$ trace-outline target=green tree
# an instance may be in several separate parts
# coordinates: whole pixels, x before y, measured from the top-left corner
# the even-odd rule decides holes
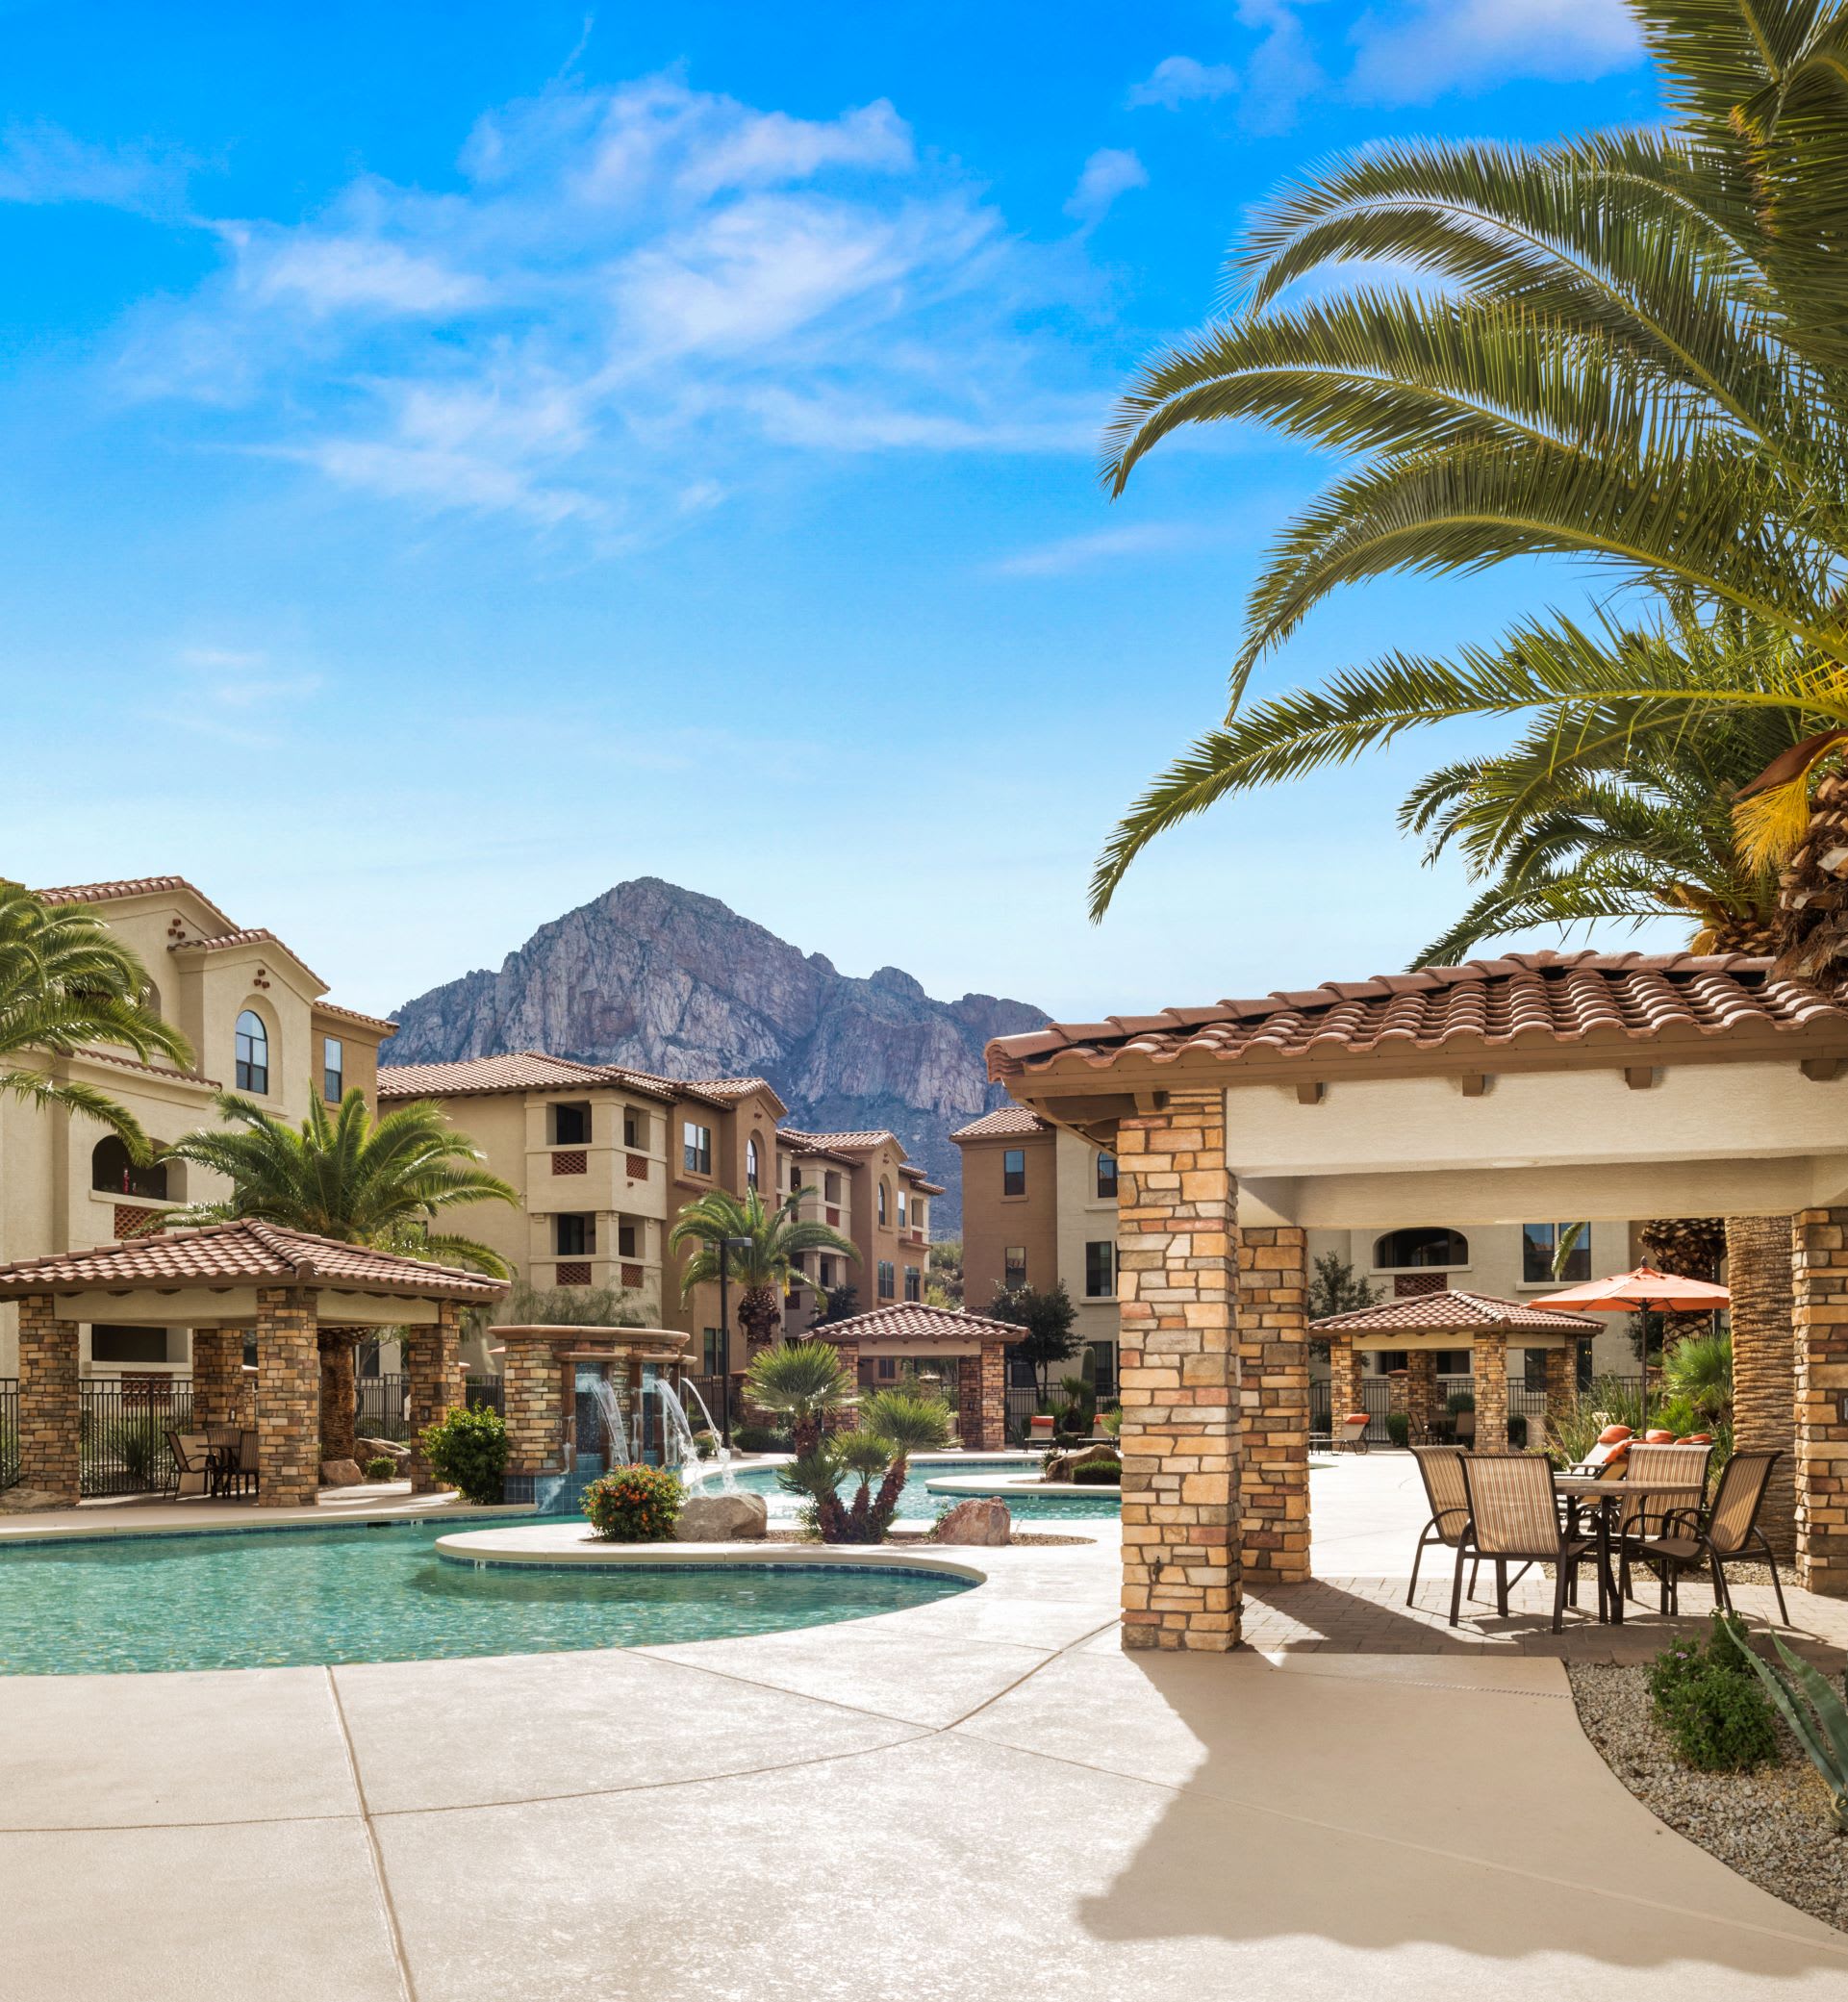
[[[785,1490],[806,1497],[814,1508],[814,1524],[823,1540],[829,1543],[878,1543],[885,1539],[908,1476],[911,1455],[943,1447],[950,1436],[951,1411],[948,1402],[910,1383],[873,1392],[864,1399],[855,1430],[817,1438],[813,1446],[778,1474]],[[839,1491],[844,1479],[857,1476],[858,1485],[850,1503],[842,1503]]]
[[[1278,196],[1259,214],[1232,265],[1243,293],[1233,317],[1151,365],[1123,402],[1108,443],[1108,481],[1120,494],[1141,457],[1180,425],[1250,418],[1343,454],[1347,469],[1281,528],[1250,596],[1227,720],[1154,782],[1119,826],[1098,865],[1092,909],[1100,915],[1134,858],[1155,834],[1226,797],[1354,758],[1408,731],[1459,717],[1534,719],[1567,758],[1599,744],[1670,742],[1721,717],[1774,712],[1795,747],[1741,809],[1742,851],[1756,868],[1802,841],[1816,773],[1848,731],[1848,0],[1656,0],[1633,8],[1664,78],[1671,123],[1538,147],[1403,141],[1373,148]],[[1445,660],[1395,652],[1315,686],[1247,705],[1251,673],[1332,592],[1386,573],[1460,574],[1533,554],[1588,562],[1632,591],[1591,621],[1549,613]],[[1712,676],[1679,645],[1677,607],[1748,621],[1755,646],[1749,670]],[[1382,260],[1418,272],[1415,289],[1369,273]]]
[[[853,1377],[843,1365],[838,1348],[824,1340],[808,1340],[765,1346],[751,1360],[743,1381],[746,1402],[790,1420],[796,1454],[799,1457],[815,1453],[828,1419],[853,1400],[856,1387]]]
[[[755,1189],[742,1197],[717,1189],[682,1207],[668,1239],[672,1250],[694,1247],[682,1273],[683,1297],[690,1297],[697,1285],[719,1280],[721,1243],[726,1239],[747,1241],[725,1254],[728,1277],[740,1289],[735,1311],[751,1346],[772,1341],[780,1324],[782,1299],[796,1277],[814,1288],[818,1302],[825,1311],[826,1293],[798,1269],[799,1256],[811,1251],[836,1253],[857,1260],[858,1253],[851,1241],[828,1226],[799,1217],[800,1203],[810,1191],[797,1189],[777,1205],[767,1206]]]
[[[1306,1296],[1307,1318],[1314,1320],[1365,1308],[1376,1304],[1379,1297],[1371,1281],[1356,1277],[1352,1262],[1331,1252],[1313,1261]]]
[[[220,1094],[215,1108],[233,1127],[189,1134],[165,1149],[165,1156],[214,1171],[232,1184],[229,1196],[171,1212],[171,1221],[188,1224],[256,1218],[342,1241],[508,1278],[510,1269],[496,1252],[472,1238],[429,1228],[440,1212],[462,1204],[494,1200],[519,1205],[519,1193],[483,1165],[483,1157],[433,1103],[418,1102],[397,1106],[373,1121],[361,1090],[354,1088],[332,1115],[317,1094],[311,1099],[308,1117],[296,1127],[238,1094]],[[320,1331],[321,1457],[342,1460],[354,1455],[353,1352],[365,1330],[324,1327]]]
[[[1048,1394],[1048,1372],[1051,1365],[1069,1360],[1076,1351],[1076,1309],[1062,1280],[1045,1291],[1025,1286],[998,1286],[989,1309],[989,1317],[1022,1327],[1023,1338],[1008,1351],[1028,1362],[1035,1372],[1039,1399],[1044,1404]]]
[[[144,1062],[158,1056],[183,1068],[193,1060],[186,1038],[159,1017],[151,1002],[147,976],[140,962],[86,905],[50,905],[16,883],[0,879],[0,1096],[97,1120],[119,1135],[139,1161],[151,1152],[147,1136],[128,1110],[96,1087],[55,1075],[57,1061],[92,1045],[126,1051]],[[16,1061],[30,1052],[53,1060],[46,1070]]]

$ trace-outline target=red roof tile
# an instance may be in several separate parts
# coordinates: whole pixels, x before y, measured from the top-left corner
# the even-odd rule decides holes
[[[461,1096],[571,1088],[629,1090],[667,1101],[688,1097],[726,1105],[756,1091],[770,1089],[762,1078],[678,1080],[620,1065],[591,1063],[532,1050],[450,1062],[382,1065],[379,1074],[380,1099]]]
[[[890,1341],[1020,1342],[1025,1331],[1013,1324],[921,1303],[899,1303],[809,1330],[807,1338],[852,1343]]]
[[[888,1141],[902,1148],[896,1135],[888,1129],[818,1132],[789,1127],[779,1128],[779,1138],[789,1143],[798,1152],[831,1152],[848,1154],[863,1154]]]
[[[184,891],[195,898],[231,926],[232,922],[224,912],[187,878],[175,874],[36,889],[32,894],[46,902],[62,904],[114,901],[148,895]]]
[[[477,1273],[429,1263],[333,1240],[252,1218],[195,1229],[168,1229],[114,1244],[0,1266],[0,1298],[17,1298],[36,1293],[79,1291],[97,1287],[215,1285],[248,1283],[321,1287],[492,1302],[507,1293],[507,1283]]]
[[[1306,1066],[1405,1052],[1472,1055],[1558,1044],[1644,1049],[1656,1042],[1702,1043],[1744,1036],[1767,1042],[1848,1044],[1848,1008],[1809,985],[1773,975],[1769,960],[1739,955],[1556,953],[1525,953],[1299,991],[1101,1023],[1059,1025],[989,1043],[990,1076],[1000,1080],[1055,1069],[1108,1070],[1127,1058],[1159,1066],[1187,1058]]]
[[[999,1108],[952,1133],[949,1138],[956,1142],[1010,1137],[1025,1137],[1052,1131],[1051,1128],[1025,1105],[1010,1104]]]
[[[397,1023],[388,1018],[380,1018],[317,998],[312,1004],[314,1010],[382,1030],[386,1036],[396,1035],[398,1027]]]
[[[1492,1331],[1502,1330],[1580,1337],[1600,1333],[1603,1324],[1594,1317],[1549,1309],[1457,1289],[1448,1289],[1386,1302],[1309,1323],[1316,1330],[1356,1333]]]

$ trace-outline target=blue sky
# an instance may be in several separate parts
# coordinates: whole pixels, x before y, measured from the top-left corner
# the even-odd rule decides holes
[[[1401,966],[1459,894],[1394,835],[1392,805],[1445,740],[1219,813],[1152,849],[1100,929],[1083,918],[1084,881],[1118,808],[1220,709],[1243,595],[1270,529],[1328,469],[1249,431],[1164,445],[1113,507],[1095,483],[1097,435],[1136,361],[1215,310],[1221,261],[1252,201],[1304,165],[1377,136],[1434,133],[1529,139],[1655,116],[1658,93],[1618,0],[1231,0],[1201,5],[745,5],[224,8],[11,5],[0,111],[0,641],[13,755],[0,816],[0,869],[38,882],[186,872],[242,921],[275,927],[355,1005],[382,1007],[506,952],[542,922],[629,875],[656,874],[716,895],[854,974],[901,964],[937,993],[1009,992],[1070,1015],[1205,1000]],[[1377,586],[1322,613],[1266,672],[1278,688],[1379,649],[1492,632],[1520,606],[1582,596],[1582,580],[1531,570],[1460,585]]]

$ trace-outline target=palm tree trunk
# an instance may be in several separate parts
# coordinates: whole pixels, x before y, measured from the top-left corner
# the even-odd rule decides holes
[[[1734,1447],[1775,1449],[1782,1453],[1763,1502],[1759,1522],[1774,1549],[1785,1555],[1794,1547],[1795,1393],[1791,1221],[1786,1215],[1727,1218],[1728,1280],[1731,1292]]]
[[[353,1460],[356,1457],[356,1417],[355,1351],[366,1330],[360,1328],[320,1329],[318,1335],[320,1460]]]
[[[737,1309],[738,1319],[746,1336],[747,1360],[759,1351],[775,1340],[781,1318],[776,1290],[772,1287],[749,1286],[741,1291]]]

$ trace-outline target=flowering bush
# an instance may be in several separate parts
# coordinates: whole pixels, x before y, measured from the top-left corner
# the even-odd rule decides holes
[[[616,1468],[586,1486],[582,1498],[583,1510],[599,1539],[626,1542],[659,1541],[671,1539],[685,1494],[676,1473],[640,1463]]]

